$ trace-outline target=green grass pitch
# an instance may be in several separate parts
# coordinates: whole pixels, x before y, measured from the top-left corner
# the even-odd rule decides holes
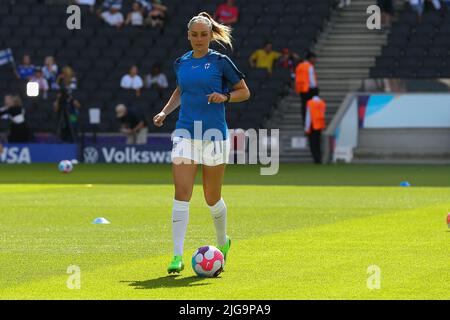
[[[0,299],[450,299],[450,233],[445,220],[450,208],[450,166],[300,165],[282,165],[277,176],[259,176],[259,166],[231,165],[227,167],[223,196],[228,206],[228,229],[233,241],[226,270],[218,278],[206,279],[196,277],[190,266],[191,255],[197,247],[207,244],[215,245],[214,227],[203,197],[200,170],[191,203],[190,221],[185,246],[186,269],[178,276],[167,276],[166,271],[172,252],[170,219],[173,190],[170,165],[78,165],[70,175],[58,173],[56,165],[0,166]],[[80,289],[69,289],[66,284],[71,275],[67,271],[72,264],[80,268]],[[379,289],[369,289],[374,276],[369,266],[379,267]],[[111,221],[111,225],[92,225],[92,219],[103,216]],[[399,183],[406,179],[412,187],[400,187]]]

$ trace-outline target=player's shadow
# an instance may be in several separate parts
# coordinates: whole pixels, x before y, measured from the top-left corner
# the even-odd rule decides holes
[[[209,285],[211,283],[201,283],[206,279],[196,276],[178,278],[181,276],[179,275],[170,275],[158,278],[140,281],[120,281],[127,283],[135,289],[152,289],[165,288],[188,287]]]

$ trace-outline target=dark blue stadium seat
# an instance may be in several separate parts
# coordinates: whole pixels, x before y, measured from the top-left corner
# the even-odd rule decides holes
[[[29,27],[21,27],[14,29],[14,36],[22,38],[31,38],[32,33],[32,29]],[[7,35],[10,36],[10,35],[11,34]]]
[[[7,16],[2,19],[2,25],[8,27],[13,27],[11,28],[19,27],[21,24],[21,20],[19,16]]]
[[[4,3],[0,4],[0,16],[2,16],[3,17],[8,15],[10,11],[9,10],[9,6],[6,4],[2,4]]]
[[[28,6],[27,5],[19,4],[14,4],[11,8],[11,15],[16,16],[25,16],[29,14],[30,12],[30,10]]]

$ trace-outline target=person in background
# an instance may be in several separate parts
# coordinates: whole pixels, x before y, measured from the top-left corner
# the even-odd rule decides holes
[[[321,142],[321,135],[322,131],[326,128],[325,120],[326,104],[324,100],[319,97],[319,90],[317,90],[317,94],[310,99],[307,104],[307,107],[305,123],[305,131],[308,136],[309,145],[314,161],[317,165],[322,163]]]
[[[169,87],[167,78],[165,74],[161,72],[160,65],[156,63],[155,63],[152,68],[151,73],[146,76],[145,80],[145,84],[146,88],[150,88],[158,90],[160,93]]]
[[[64,67],[63,67],[62,71],[57,78],[56,83],[56,89],[60,90],[60,89],[64,88],[68,90],[69,94],[70,93],[77,89],[77,79],[75,75],[74,71],[70,66],[66,66]]]
[[[394,12],[393,1],[391,0],[377,0],[377,5],[380,7],[381,11],[381,25],[382,29],[387,30],[389,30],[391,26],[392,16],[393,18]]]
[[[429,8],[431,4],[432,5],[434,9],[434,10],[439,11],[442,9],[441,0],[428,0],[429,7],[428,5]]]
[[[16,75],[17,79],[22,80],[30,80],[33,75],[34,75],[35,71],[35,66],[31,63],[31,59],[30,55],[27,54],[23,56],[22,60],[22,64],[18,66],[16,73]]]
[[[43,75],[44,77],[47,81],[51,89],[58,89],[57,83],[56,82],[58,74],[58,65],[57,65],[53,56],[47,56],[44,61],[44,65],[42,68]]]
[[[144,16],[142,12],[142,9],[139,3],[135,2],[132,6],[132,11],[128,13],[125,23],[125,25],[128,25],[142,27],[144,23]]]
[[[413,8],[411,9],[417,13],[417,17],[419,23],[421,20],[424,9],[424,0],[409,0],[410,7]]]
[[[259,68],[266,69],[271,75],[273,67],[275,61],[281,56],[281,53],[272,50],[273,48],[271,42],[266,42],[263,49],[259,49],[254,52],[249,58],[249,62],[252,68]]]
[[[58,124],[57,131],[60,138],[63,142],[70,143],[76,143],[78,139],[78,119],[81,106],[80,102],[73,97],[68,89],[62,86],[55,102],[54,103],[54,111],[58,116]]]
[[[103,11],[106,11],[112,8],[114,8],[120,10],[122,9],[122,4],[123,0],[104,0],[102,6],[97,11],[97,15],[100,16]]]
[[[301,109],[302,119],[305,120],[306,114],[306,107],[308,100],[312,98],[316,94],[318,87],[317,81],[317,77],[315,72],[314,65],[316,63],[317,59],[316,55],[310,51],[306,56],[306,60],[298,64],[295,71],[296,75],[295,82],[296,86],[295,89],[298,94],[300,94],[301,100]]]
[[[102,12],[100,16],[103,21],[107,24],[111,26],[117,27],[119,29],[121,28],[125,21],[123,15],[117,7],[113,6],[107,11]]]
[[[0,118],[9,120],[10,124],[7,139],[9,143],[24,143],[31,142],[33,139],[31,132],[26,121],[25,115],[25,111],[23,107],[22,100],[19,95],[6,95],[4,98],[4,106],[0,108]]]
[[[339,8],[343,8],[349,6],[351,4],[351,0],[340,0],[338,6]]]
[[[30,81],[35,82],[37,82],[39,86],[39,95],[42,96],[43,99],[47,99],[48,89],[49,91],[49,85],[46,79],[44,78],[43,73],[41,68],[36,68],[36,70],[35,74],[30,80]]]
[[[94,12],[94,8],[95,6],[96,0],[72,0],[73,3],[77,5],[85,5],[89,6],[90,12],[92,13]]]
[[[116,116],[120,121],[122,125],[121,128],[121,132],[127,136],[126,144],[147,144],[148,126],[146,119],[141,115],[135,112],[131,108],[127,108],[124,104],[120,104],[115,107]]]
[[[227,0],[226,3],[219,5],[215,13],[214,19],[221,23],[225,25],[231,26],[237,23],[238,21],[239,14],[239,10],[237,6],[235,6],[235,0]]]
[[[168,9],[168,7],[162,4],[162,1],[154,1],[150,3],[148,0],[140,0],[140,2],[144,9],[148,12],[148,16],[146,20],[145,21],[146,25],[150,25],[153,27],[157,27],[161,29],[161,31],[164,27],[164,25]]]
[[[282,53],[282,54],[278,60],[277,59],[276,66],[279,68],[285,69],[289,70],[292,79],[295,79],[295,67],[300,59],[300,56],[296,53],[289,50],[289,48],[283,48]]]
[[[124,89],[135,90],[137,98],[138,96],[139,98],[143,85],[143,81],[141,77],[140,77],[138,73],[138,69],[136,65],[133,65],[130,69],[129,73],[123,76],[121,80],[120,86]]]

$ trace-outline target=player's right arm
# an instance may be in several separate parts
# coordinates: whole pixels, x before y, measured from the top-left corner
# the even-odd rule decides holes
[[[181,94],[179,87],[177,85],[177,87],[172,94],[169,100],[165,106],[160,113],[157,114],[153,119],[154,125],[158,127],[161,127],[166,116],[173,112],[176,108],[180,106],[181,102],[180,98]]]

